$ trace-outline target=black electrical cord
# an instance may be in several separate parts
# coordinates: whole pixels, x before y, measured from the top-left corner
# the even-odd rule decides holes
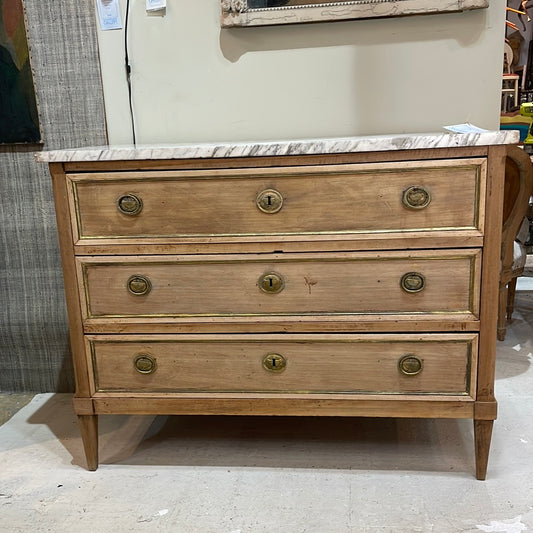
[[[128,27],[130,8],[130,0],[127,0],[126,6],[125,25],[125,38],[124,42],[125,54],[125,63],[126,77],[128,89],[128,93],[129,105],[131,121],[133,144],[136,145],[136,134],[134,114],[133,107],[132,95],[131,72],[131,67],[129,62],[128,43]]]

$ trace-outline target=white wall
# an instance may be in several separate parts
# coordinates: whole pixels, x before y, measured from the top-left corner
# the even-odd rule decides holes
[[[141,144],[162,143],[287,139],[395,133],[440,131],[442,126],[468,121],[489,129],[498,129],[504,32],[505,0],[491,0],[491,8],[463,13],[285,26],[221,29],[219,24],[220,0],[169,0],[166,16],[146,15],[144,0],[130,0],[129,43],[137,142]],[[123,144],[132,141],[124,64],[124,36],[122,30],[98,32],[110,144]],[[127,0],[120,0],[123,11]]]

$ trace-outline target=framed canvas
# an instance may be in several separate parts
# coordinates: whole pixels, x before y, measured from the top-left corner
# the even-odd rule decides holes
[[[29,143],[38,143],[41,139],[37,106],[25,25],[24,11],[22,0],[0,0],[0,144]]]
[[[222,8],[221,27],[250,26],[328,21],[368,18],[400,16],[461,11],[488,7],[489,0],[352,0],[348,1],[328,0],[221,0]]]

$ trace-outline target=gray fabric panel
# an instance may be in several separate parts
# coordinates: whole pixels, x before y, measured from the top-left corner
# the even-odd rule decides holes
[[[47,165],[33,161],[33,153],[0,153],[0,364],[0,391],[73,391],[73,383],[63,285],[51,184]],[[106,144],[105,117],[98,58],[93,0],[57,0],[51,1],[25,0],[28,34],[45,149]]]

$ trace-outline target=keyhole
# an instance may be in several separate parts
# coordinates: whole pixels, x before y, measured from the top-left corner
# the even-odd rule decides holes
[[[284,283],[283,279],[280,274],[272,273],[268,273],[261,276],[258,283],[259,288],[263,291],[270,294],[276,294],[282,291],[284,287]]]
[[[265,213],[272,214],[278,212],[282,208],[283,202],[283,196],[277,191],[273,189],[267,189],[258,194],[256,198],[256,204],[259,209]]]
[[[275,353],[270,353],[265,355],[262,361],[262,365],[264,369],[270,372],[278,373],[283,372],[286,368],[287,361],[282,355]]]

